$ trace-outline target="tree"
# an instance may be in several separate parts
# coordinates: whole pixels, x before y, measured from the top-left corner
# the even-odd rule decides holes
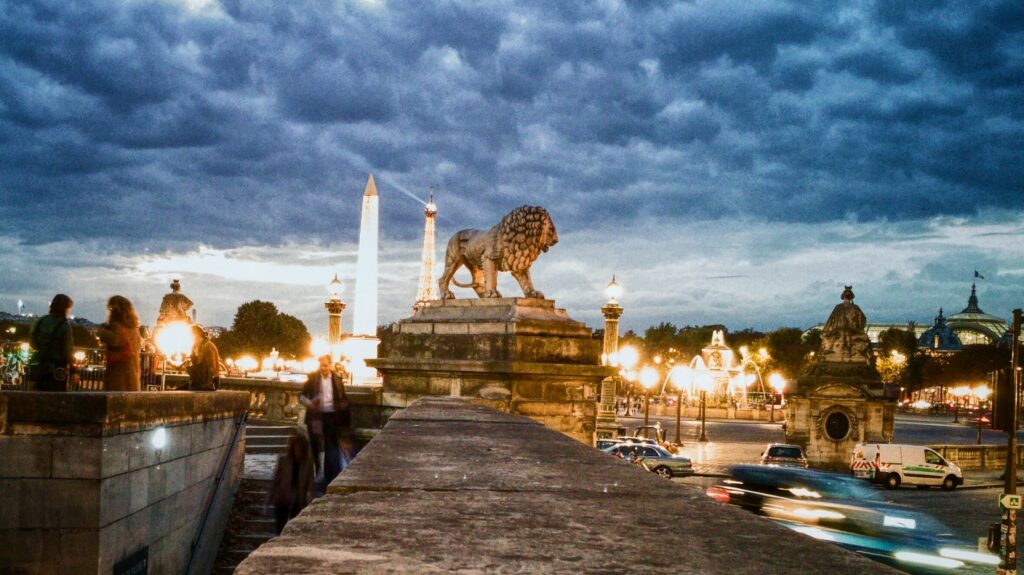
[[[787,379],[795,379],[803,370],[806,364],[809,350],[802,338],[802,330],[795,328],[781,328],[768,334],[765,339],[768,352],[776,369]]]
[[[276,348],[282,355],[301,356],[307,353],[311,340],[308,330],[301,320],[287,314],[280,313],[273,303],[256,300],[242,304],[237,311],[231,328],[214,341],[224,357],[249,353],[261,360]]]

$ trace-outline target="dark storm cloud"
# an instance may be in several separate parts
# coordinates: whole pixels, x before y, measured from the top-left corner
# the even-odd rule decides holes
[[[467,2],[209,2],[95,1],[16,3],[0,13],[0,209],[21,215],[0,220],[0,234],[35,244],[61,239],[103,238],[111,250],[164,249],[180,241],[228,247],[242,243],[276,244],[309,235],[320,241],[356,238],[358,198],[369,170],[378,174],[385,234],[407,240],[420,234],[421,208],[398,189],[424,196],[429,185],[438,191],[445,227],[478,226],[525,202],[546,204],[566,231],[607,224],[627,231],[631,222],[752,216],[780,222],[925,218],[942,214],[970,215],[984,208],[1021,209],[1024,54],[1024,10],[1018,2],[818,3],[774,1],[518,2],[514,5]]]

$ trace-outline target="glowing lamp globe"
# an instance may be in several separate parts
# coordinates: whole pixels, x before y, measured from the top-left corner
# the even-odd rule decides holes
[[[188,355],[191,351],[194,344],[194,336],[190,325],[184,322],[172,322],[163,326],[155,335],[155,339],[156,345],[162,355],[169,358],[174,357],[182,357]]]
[[[316,359],[330,353],[331,349],[329,343],[324,339],[319,337],[312,340],[310,348],[311,352]]]
[[[621,297],[623,291],[621,286],[616,280],[614,274],[612,279],[606,287],[605,292],[606,296],[609,298],[609,302],[616,302],[619,297]]]
[[[624,346],[618,350],[618,363],[623,369],[630,370],[635,367],[639,360],[639,353],[633,346]]]
[[[657,383],[659,379],[659,373],[654,367],[646,366],[640,370],[639,378],[641,385],[648,390],[652,389]]]
[[[332,299],[336,300],[340,299],[340,297],[343,291],[343,286],[341,281],[336,273],[333,279],[327,285],[327,289]]]
[[[769,383],[774,390],[778,393],[781,393],[784,389],[786,385],[786,381],[780,374],[776,373],[772,373],[769,377]]]

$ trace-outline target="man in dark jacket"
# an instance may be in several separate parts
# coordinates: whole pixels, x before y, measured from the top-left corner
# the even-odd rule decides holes
[[[209,338],[206,332],[200,326],[193,324],[192,329],[194,340],[194,344],[190,359],[190,365],[188,369],[189,379],[189,389],[197,391],[214,391],[219,383],[220,373],[220,357],[217,347]]]
[[[39,391],[67,391],[73,348],[72,328],[69,319],[73,303],[70,297],[64,294],[57,294],[50,303],[49,314],[36,321],[31,330],[30,340],[33,351],[29,366],[29,376]]]
[[[340,456],[338,442],[338,429],[351,426],[349,403],[346,393],[342,376],[333,370],[331,355],[326,355],[319,358],[319,369],[308,377],[298,400],[307,407],[305,419],[311,442],[314,464],[318,475],[320,471],[319,454],[322,450],[324,454],[323,470],[325,487],[340,473]]]

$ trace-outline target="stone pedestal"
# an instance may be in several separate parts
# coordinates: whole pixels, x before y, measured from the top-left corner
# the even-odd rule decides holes
[[[383,401],[386,406],[404,408],[421,396],[460,396],[507,412],[525,415],[584,443],[593,444],[597,409],[597,389],[604,378],[614,375],[614,369],[600,365],[601,343],[584,324],[573,320],[550,300],[527,298],[496,298],[428,301],[410,317],[397,323],[391,335],[382,342],[380,358],[367,362],[383,376]]]
[[[863,363],[835,362],[824,361],[813,364],[797,381],[796,390],[787,397],[786,426],[787,442],[801,445],[811,466],[832,469],[847,469],[855,444],[870,442],[887,443],[892,441],[893,436],[896,394],[882,385],[877,372],[872,366]]]

